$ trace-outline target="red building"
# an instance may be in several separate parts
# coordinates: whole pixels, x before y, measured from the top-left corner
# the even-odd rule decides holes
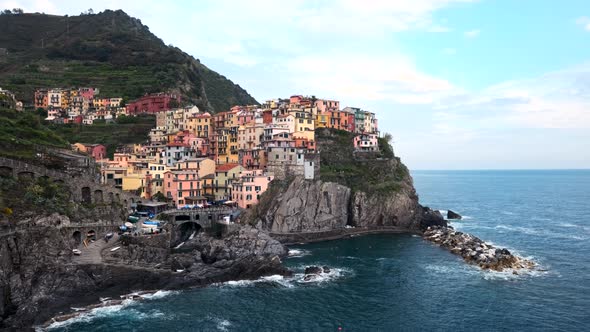
[[[128,114],[148,113],[152,114],[164,111],[171,109],[170,104],[171,100],[176,100],[179,105],[180,103],[180,97],[179,95],[164,93],[158,93],[154,94],[146,95],[128,103],[126,107]]]
[[[264,110],[263,113],[263,123],[266,124],[272,124],[273,120],[273,117],[272,110]]]
[[[102,160],[100,159],[106,158],[106,152],[107,154],[106,148],[104,145],[100,144],[85,144],[87,154],[92,156],[95,160]]]

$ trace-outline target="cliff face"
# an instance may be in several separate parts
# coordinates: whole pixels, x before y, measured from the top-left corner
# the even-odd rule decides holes
[[[122,248],[112,254],[109,250],[103,250],[103,262],[94,264],[79,264],[73,259],[67,227],[62,227],[64,216],[55,215],[39,218],[44,224],[0,235],[0,329],[9,328],[24,330],[43,323],[60,312],[69,312],[72,306],[83,306],[99,302],[99,297],[115,297],[141,290],[176,289],[238,279],[256,278],[262,275],[275,274],[288,274],[287,270],[282,267],[280,257],[286,254],[286,248],[265,233],[250,227],[239,228],[221,240],[202,232],[184,244],[181,251],[166,247],[170,240],[153,237],[138,237],[116,244]]]
[[[359,231],[363,230],[394,229],[410,231],[420,231],[431,225],[446,225],[444,219],[429,209],[420,205],[409,171],[393,153],[387,142],[381,141],[381,153],[359,154],[352,150],[352,134],[344,132],[325,130],[318,130],[316,136],[321,154],[321,180],[310,181],[299,178],[272,184],[270,189],[263,196],[256,210],[244,218],[261,228],[269,231],[278,238],[285,239],[282,235],[297,233],[318,233],[325,232],[329,236],[338,235],[337,231],[355,229]]]
[[[413,191],[407,192],[402,191],[379,195],[370,195],[364,192],[351,193],[351,188],[335,183],[319,181],[308,181],[301,178],[296,178],[285,188],[279,188],[272,197],[264,196],[266,209],[259,209],[254,221],[261,228],[273,233],[331,232],[335,230],[344,229],[348,226],[363,229],[373,229],[393,227],[409,231],[418,231],[432,225],[443,225],[445,221],[430,210],[418,204],[418,198]]]

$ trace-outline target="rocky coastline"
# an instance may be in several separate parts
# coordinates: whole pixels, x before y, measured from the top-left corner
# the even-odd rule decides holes
[[[288,252],[284,246],[266,234],[249,226],[241,227],[220,239],[206,232],[201,232],[188,241],[178,250],[170,246],[165,250],[156,246],[153,238],[128,243],[118,242],[117,256],[111,254],[110,250],[102,250],[103,261],[98,263],[77,263],[73,255],[69,231],[54,224],[61,216],[43,216],[47,225],[28,228],[0,236],[0,330],[32,330],[34,326],[41,326],[56,316],[63,320],[77,312],[71,307],[115,305],[117,300],[102,303],[101,298],[117,298],[122,294],[130,294],[149,289],[172,290],[203,286],[233,280],[256,279],[262,276],[275,275],[290,276],[291,272],[283,266],[281,260]]]
[[[448,250],[452,253],[461,256],[467,263],[476,265],[485,270],[491,270],[500,272],[508,270],[517,275],[520,271],[533,269],[536,266],[534,262],[512,254],[508,249],[502,248],[497,248],[472,235],[454,230],[452,226],[430,226],[423,232],[423,238],[428,241],[436,244]]]

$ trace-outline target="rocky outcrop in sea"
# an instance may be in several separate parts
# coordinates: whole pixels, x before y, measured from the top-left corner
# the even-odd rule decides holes
[[[438,226],[433,226],[426,229],[423,234],[423,238],[440,246],[461,257],[468,263],[478,265],[481,269],[498,271],[511,270],[516,274],[521,270],[529,270],[535,267],[535,263],[529,260],[514,255],[508,250],[504,248],[497,248],[472,235],[454,230],[451,226],[444,227]]]

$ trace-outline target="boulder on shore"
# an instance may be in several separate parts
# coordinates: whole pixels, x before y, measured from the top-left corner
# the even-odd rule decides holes
[[[447,213],[447,219],[462,219],[462,216],[459,214],[451,210],[448,210]]]

